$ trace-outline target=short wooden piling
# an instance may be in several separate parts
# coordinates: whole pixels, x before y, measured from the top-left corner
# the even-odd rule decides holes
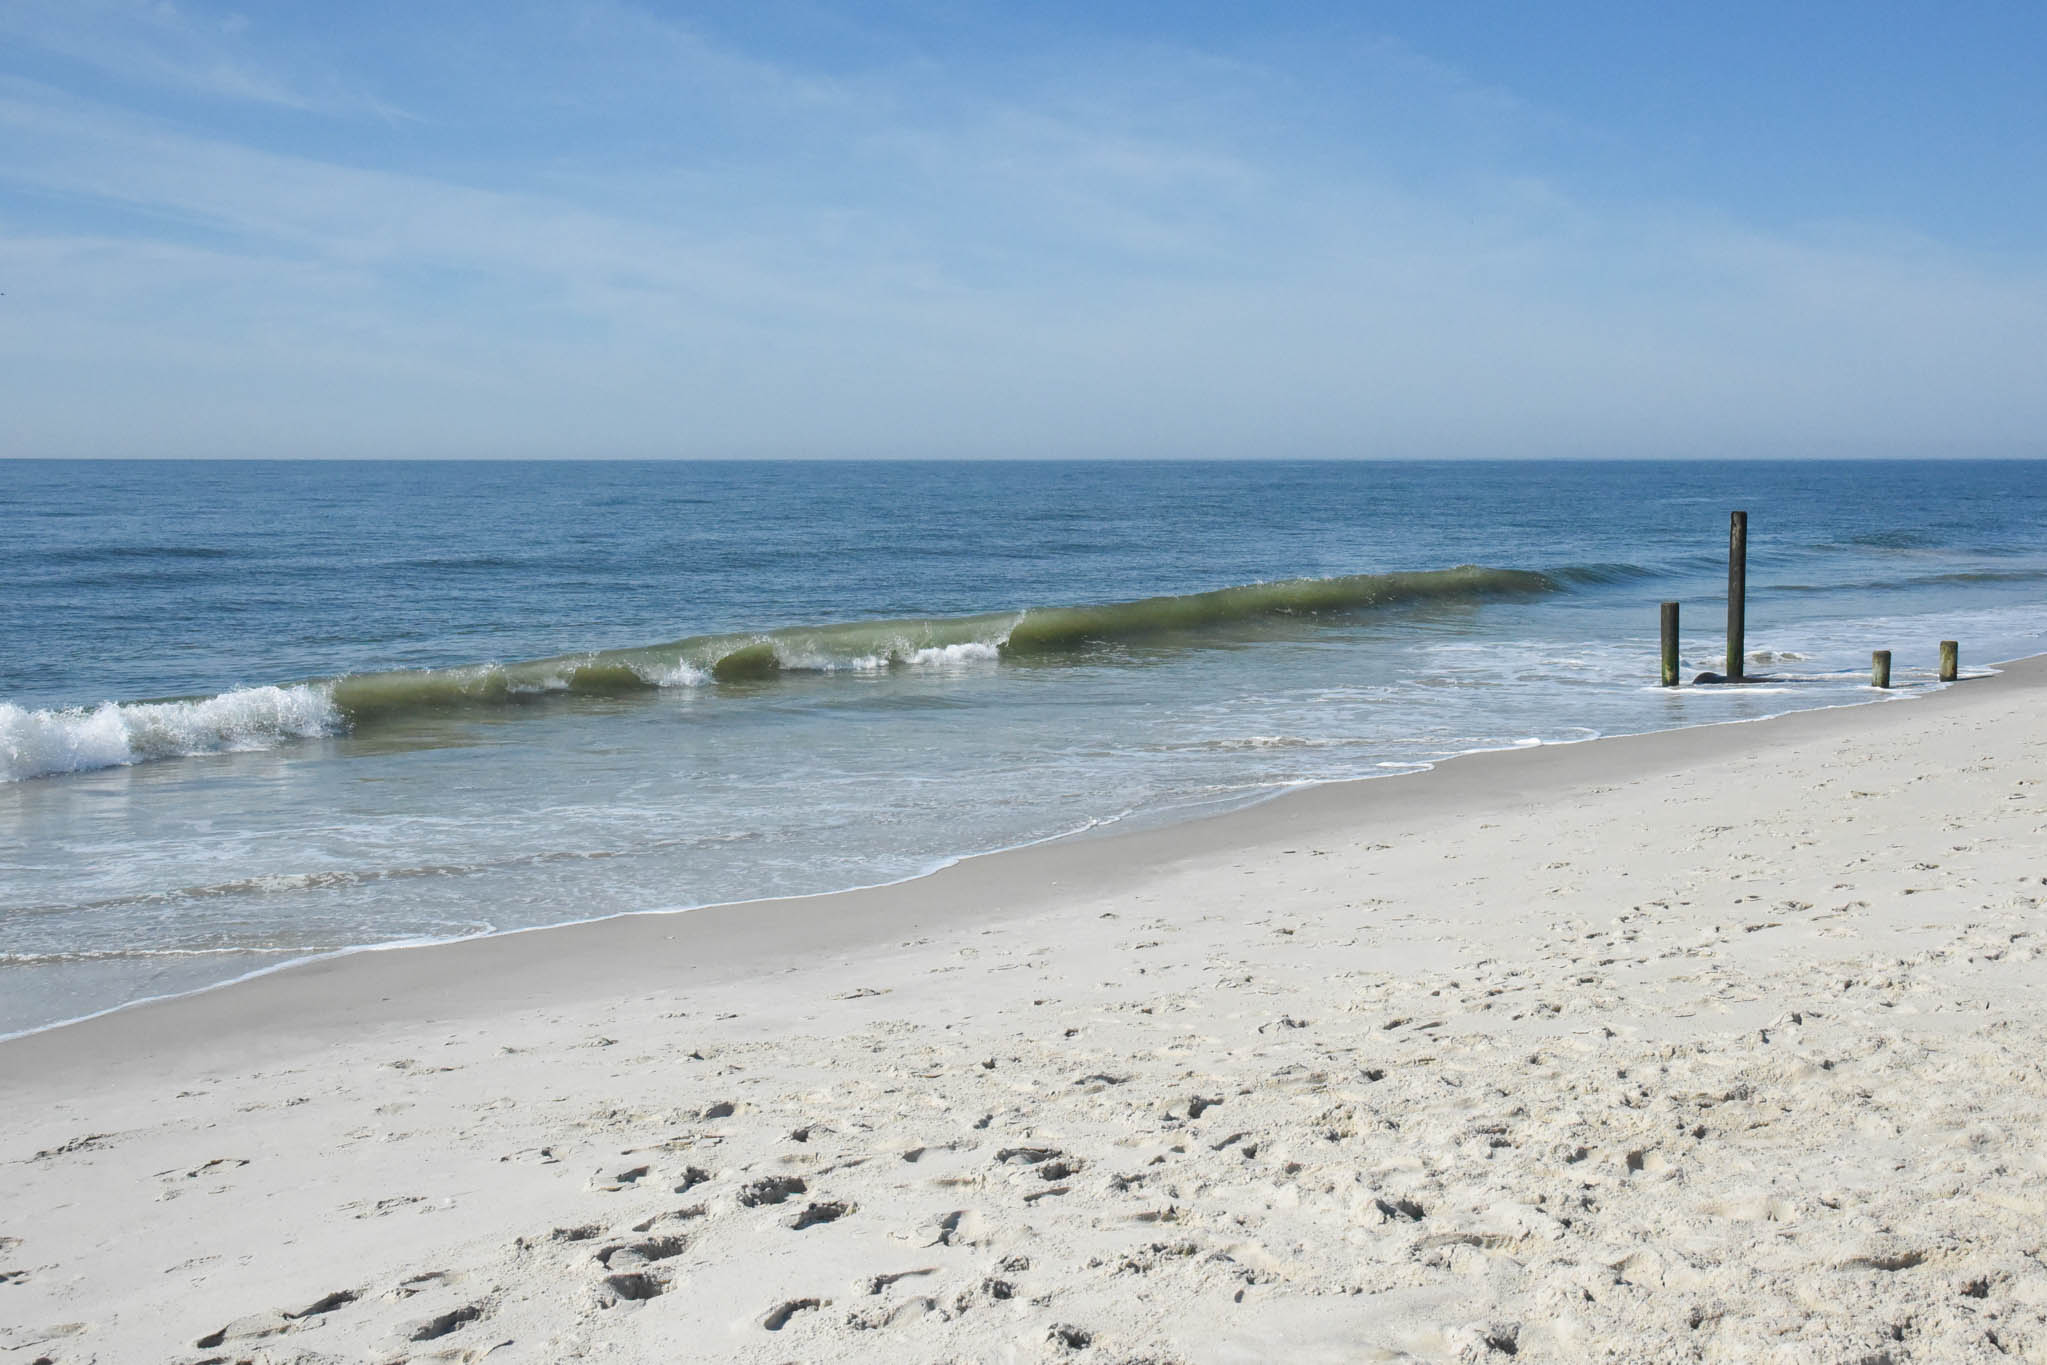
[[[1729,682],[1740,682],[1744,677],[1745,633],[1745,589],[1747,514],[1743,509],[1731,512],[1729,548],[1726,661],[1725,674]]]
[[[1680,603],[1673,601],[1661,603],[1661,682],[1664,687],[1674,687],[1679,685],[1679,629]]]
[[[1943,682],[1951,682],[1958,680],[1958,642],[1950,640],[1940,642],[1939,680]]]
[[[1878,650],[1872,652],[1871,686],[1878,689],[1886,689],[1890,688],[1891,662],[1891,650]]]

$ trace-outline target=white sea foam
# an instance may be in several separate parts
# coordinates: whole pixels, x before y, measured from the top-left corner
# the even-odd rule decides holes
[[[0,783],[136,763],[160,758],[225,751],[269,748],[288,740],[336,734],[346,726],[326,687],[305,685],[241,689],[194,701],[122,704],[110,702],[88,709],[34,710],[0,702]]]
[[[890,659],[887,654],[836,655],[820,649],[808,648],[777,642],[774,646],[776,666],[786,672],[836,673],[840,672],[863,673],[882,672],[890,666]]]
[[[855,655],[837,654],[814,648],[803,648],[789,642],[775,642],[777,665],[785,671],[831,673],[878,673],[899,666],[922,670],[944,671],[999,661],[1001,644],[997,641],[972,641],[939,646],[910,648],[899,643],[880,650]]]
[[[633,671],[650,685],[663,688],[678,687],[694,687],[702,685],[712,679],[709,671],[682,660],[678,660],[671,665],[633,665]]]
[[[943,646],[920,648],[909,654],[907,661],[910,666],[919,668],[946,669],[981,663],[993,663],[1000,659],[1000,645],[994,641],[974,641]]]
[[[1315,749],[1349,747],[1373,741],[1351,736],[1252,735],[1243,737],[1225,738],[1203,741],[1191,747],[1223,751],[1261,749]]]

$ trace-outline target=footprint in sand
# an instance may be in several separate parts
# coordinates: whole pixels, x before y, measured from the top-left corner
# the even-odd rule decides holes
[[[801,1312],[817,1310],[824,1306],[824,1302],[813,1297],[786,1301],[769,1310],[761,1319],[761,1325],[766,1331],[777,1332],[782,1330],[795,1315]]]
[[[606,1269],[621,1272],[632,1270],[679,1255],[690,1246],[690,1238],[679,1234],[670,1234],[635,1242],[609,1246],[598,1252],[596,1258]]]
[[[387,1216],[403,1208],[424,1203],[426,1197],[407,1195],[390,1197],[373,1202],[367,1201],[358,1201],[342,1206],[357,1219],[364,1219]]]
[[[937,1273],[937,1267],[923,1267],[905,1271],[879,1274],[871,1277],[865,1282],[865,1292],[870,1295],[878,1295],[897,1283],[906,1279],[924,1277]]]
[[[795,1177],[765,1177],[744,1187],[737,1196],[740,1206],[751,1207],[779,1205],[794,1195],[806,1193],[808,1188],[802,1179]]]
[[[654,1216],[634,1225],[632,1231],[643,1234],[664,1223],[677,1223],[705,1218],[708,1212],[707,1206],[699,1204],[669,1211]]]
[[[635,1271],[607,1276],[600,1285],[598,1295],[600,1305],[607,1308],[615,1307],[622,1303],[648,1301],[667,1292],[671,1278],[666,1268],[658,1268],[652,1271]]]
[[[487,1304],[477,1303],[462,1306],[436,1315],[416,1324],[404,1334],[409,1341],[422,1342],[440,1339],[485,1316],[487,1311]]]
[[[605,1192],[617,1192],[634,1185],[649,1173],[650,1166],[640,1165],[621,1169],[605,1167],[591,1176],[590,1189]]]
[[[339,1290],[323,1296],[310,1305],[286,1316],[296,1319],[305,1319],[325,1315],[355,1302],[360,1298],[359,1291],[349,1290]]]
[[[320,1318],[360,1301],[362,1291],[351,1289],[332,1291],[296,1311],[271,1311],[246,1316],[197,1340],[194,1344],[201,1349],[214,1349],[228,1342],[257,1340],[294,1331],[309,1319]]]
[[[30,1161],[41,1161],[81,1152],[101,1149],[108,1145],[114,1135],[102,1133],[93,1133],[72,1139],[54,1148],[37,1151]]]
[[[823,1201],[810,1203],[786,1223],[792,1230],[801,1230],[821,1224],[833,1222],[853,1211],[854,1205],[835,1201]]]
[[[975,1210],[957,1210],[942,1217],[935,1226],[936,1236],[928,1245],[957,1246],[975,1246],[985,1239],[989,1231],[987,1221]]]
[[[198,1339],[194,1344],[201,1349],[214,1349],[230,1341],[253,1341],[289,1332],[293,1324],[288,1315],[275,1309],[237,1319],[226,1326]]]

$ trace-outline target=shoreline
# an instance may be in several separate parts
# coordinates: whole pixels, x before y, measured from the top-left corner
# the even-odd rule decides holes
[[[869,1358],[1062,1360],[1646,1359],[2047,1358],[2047,1269],[2034,1260],[2047,1176],[2030,1136],[2047,1123],[2047,869],[2038,852],[2047,822],[2047,656],[1898,707],[1859,706],[1459,757],[1400,781],[1322,784],[1217,816],[989,854],[892,886],[347,955],[1,1042],[0,1349],[60,1365],[133,1359],[309,1365],[364,1359],[855,1361]]]
[[[267,978],[370,954],[421,951],[495,939],[573,929],[637,918],[659,918],[824,901],[830,898],[882,892],[944,874],[965,863],[1077,842],[1112,840],[1192,824],[1228,819],[1274,802],[1291,800],[1312,792],[1427,776],[1447,764],[1528,751],[1643,739],[1650,736],[1776,722],[1801,714],[1852,710],[1903,701],[1921,701],[1963,684],[1988,684],[2015,667],[2047,659],[2045,653],[1980,665],[1989,672],[1966,675],[1956,684],[1938,684],[1925,692],[1906,692],[1902,685],[1897,696],[1806,707],[1755,717],[1705,721],[1667,729],[1466,750],[1403,771],[1333,779],[1309,779],[1224,804],[1221,810],[1199,811],[1199,803],[1126,814],[1020,844],[942,856],[925,869],[893,880],[816,892],[717,902],[666,909],[618,912],[590,919],[517,927],[450,939],[408,939],[348,946],[253,969],[241,975],[198,987],[145,997],[10,1033],[0,1033],[0,1064],[10,1044],[143,1009],[161,1007],[235,988]],[[4,1068],[0,1068],[0,1095],[5,1093]]]
[[[722,920],[755,911],[796,915],[843,900],[862,902],[952,874],[981,863],[1085,845],[1136,846],[1144,859],[1159,859],[1154,843],[1176,841],[1171,832],[1242,821],[1251,829],[1270,830],[1247,820],[1254,813],[1282,803],[1320,801],[1317,816],[1335,817],[1337,808],[1355,803],[1367,812],[1376,804],[1359,792],[1389,781],[1422,782],[1452,765],[1494,762],[1510,756],[1620,744],[1754,726],[1774,726],[1801,717],[1852,713],[1899,702],[1924,703],[1968,687],[1990,686],[2037,671],[2047,679],[2047,653],[1987,664],[1994,672],[1964,678],[1931,691],[1779,712],[1759,717],[1710,721],[1675,728],[1552,743],[1460,751],[1419,770],[1296,784],[1218,811],[1179,817],[1168,811],[1154,812],[1159,818],[1132,826],[1118,822],[1084,827],[1023,844],[945,857],[928,870],[891,881],[805,894],[713,903],[676,909],[635,911],[440,940],[411,940],[352,946],[259,969],[231,979],[189,990],[131,1001],[89,1014],[0,1037],[0,1098],[7,1094],[10,1048],[60,1032],[102,1024],[137,1012],[175,1011],[185,1003],[296,974],[320,975],[323,985],[358,959],[385,954],[435,953],[539,935],[602,932],[602,926],[707,916]],[[273,1000],[245,1012],[224,1008],[199,1028],[194,1041],[221,1042],[217,1029],[269,1026],[288,1013]],[[971,896],[1002,878],[1001,870],[973,878],[961,893]],[[108,1038],[102,1058],[129,1055],[127,1040]],[[1688,744],[1668,761],[1683,763],[1702,757]],[[1482,778],[1463,779],[1470,767],[1457,767],[1458,789],[1481,785]],[[1147,861],[1129,874],[1139,878],[1157,869],[1158,861]],[[431,973],[396,973],[416,986]],[[364,967],[366,988],[380,992],[371,969]],[[645,946],[649,933],[631,934],[634,945]],[[1250,843],[1267,835],[1227,834]],[[731,939],[752,944],[754,935],[731,933]],[[323,1004],[343,1004],[331,994],[323,993]],[[952,891],[947,885],[929,893],[939,898]],[[1099,876],[1105,871],[1095,863],[1083,862]],[[1445,799],[1431,791],[1425,802]],[[917,921],[920,929],[944,928]],[[493,954],[492,965],[503,966],[503,959]],[[579,944],[587,952],[603,945]],[[290,993],[286,982],[278,998]]]

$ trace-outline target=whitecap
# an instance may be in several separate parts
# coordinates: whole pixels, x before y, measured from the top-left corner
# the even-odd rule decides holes
[[[346,727],[325,686],[300,686],[239,689],[198,700],[125,704],[108,702],[93,708],[35,710],[0,702],[0,783],[133,764],[161,758],[226,751],[269,748],[292,739],[331,735]]]

